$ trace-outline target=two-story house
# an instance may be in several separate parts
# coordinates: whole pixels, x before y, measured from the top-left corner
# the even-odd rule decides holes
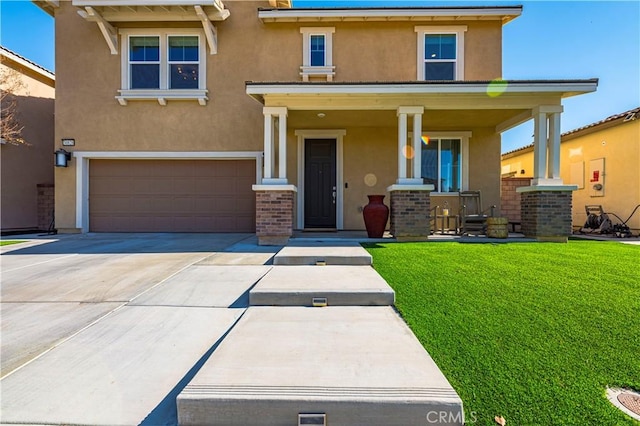
[[[364,230],[361,210],[369,194],[384,194],[391,207],[390,230],[398,239],[425,239],[429,232],[429,206],[449,200],[454,204],[459,190],[480,189],[487,204],[500,204],[500,133],[530,119],[535,120],[535,170],[532,185],[524,190],[523,232],[541,239],[563,240],[570,233],[571,189],[558,176],[561,99],[597,90],[597,80],[502,81],[502,26],[521,15],[521,6],[293,9],[289,1],[153,0],[54,0],[36,2],[55,16],[57,89],[56,110],[56,142],[73,139],[69,167],[56,169],[56,225],[61,232],[256,232],[261,244],[284,243],[295,229]]]

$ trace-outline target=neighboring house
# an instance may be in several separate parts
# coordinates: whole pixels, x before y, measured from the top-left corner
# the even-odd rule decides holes
[[[261,244],[286,242],[293,229],[364,230],[361,210],[369,194],[385,194],[391,207],[390,230],[399,239],[425,239],[429,232],[429,207],[446,202],[455,207],[459,189],[481,189],[485,204],[500,204],[500,133],[534,118],[539,151],[546,151],[547,129],[551,130],[550,147],[558,143],[562,98],[596,91],[597,80],[502,81],[502,26],[521,15],[521,6],[295,9],[286,1],[157,0],[74,0],[69,2],[41,1],[35,2],[55,16],[57,65],[56,140],[74,139],[69,167],[56,169],[56,224],[62,232],[160,231],[165,232],[256,231]],[[563,185],[556,173],[540,172],[528,190],[534,205],[547,196],[565,198],[572,188]],[[562,200],[562,216],[552,228],[541,228],[537,216],[528,221],[524,233],[543,239],[566,239],[570,207]]]
[[[565,183],[578,186],[577,190],[573,192],[573,228],[581,228],[586,222],[585,205],[601,205],[605,212],[615,213],[622,221],[626,221],[640,203],[640,107],[639,107],[562,134],[560,147],[561,159],[560,175]],[[529,145],[502,155],[502,176],[523,178],[532,177],[534,160],[533,145]],[[640,207],[626,224],[637,234],[640,230]],[[611,217],[614,223],[620,222],[617,218]]]
[[[3,140],[0,147],[1,167],[1,214],[0,225],[3,233],[27,232],[50,229],[53,217],[53,194],[54,172],[53,162],[54,142],[54,112],[55,78],[53,73],[6,48],[0,47],[0,72],[4,76],[14,77],[18,83],[10,92],[15,100],[15,115],[19,124],[23,129],[21,134],[26,144],[14,145]],[[3,77],[3,82],[7,83],[7,79]]]

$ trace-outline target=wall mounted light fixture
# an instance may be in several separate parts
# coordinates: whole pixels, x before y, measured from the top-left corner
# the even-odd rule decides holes
[[[61,148],[54,152],[55,158],[55,166],[58,167],[68,167],[68,163],[71,159],[71,153]]]

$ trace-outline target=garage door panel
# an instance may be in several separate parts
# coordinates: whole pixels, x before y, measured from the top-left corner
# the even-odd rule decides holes
[[[98,232],[255,232],[255,196],[251,188],[255,180],[255,161],[247,160],[90,160],[89,202],[90,230]]]

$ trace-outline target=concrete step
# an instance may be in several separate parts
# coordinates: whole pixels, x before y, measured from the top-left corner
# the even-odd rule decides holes
[[[286,246],[275,255],[273,265],[314,265],[318,264],[335,265],[372,265],[372,257],[361,245],[355,242],[341,242],[320,241],[316,242],[311,242],[293,243]]]
[[[250,307],[244,316],[177,398],[178,420],[180,425],[298,425],[300,414],[312,414],[326,419],[326,425],[398,425],[425,424],[434,419],[441,425],[462,425],[464,420],[461,400],[420,343],[391,307],[334,307],[316,308],[294,307]]]
[[[388,306],[394,304],[395,294],[393,290],[379,274],[371,266],[274,266],[253,288],[249,294],[250,306],[311,306],[325,303],[329,306]]]

